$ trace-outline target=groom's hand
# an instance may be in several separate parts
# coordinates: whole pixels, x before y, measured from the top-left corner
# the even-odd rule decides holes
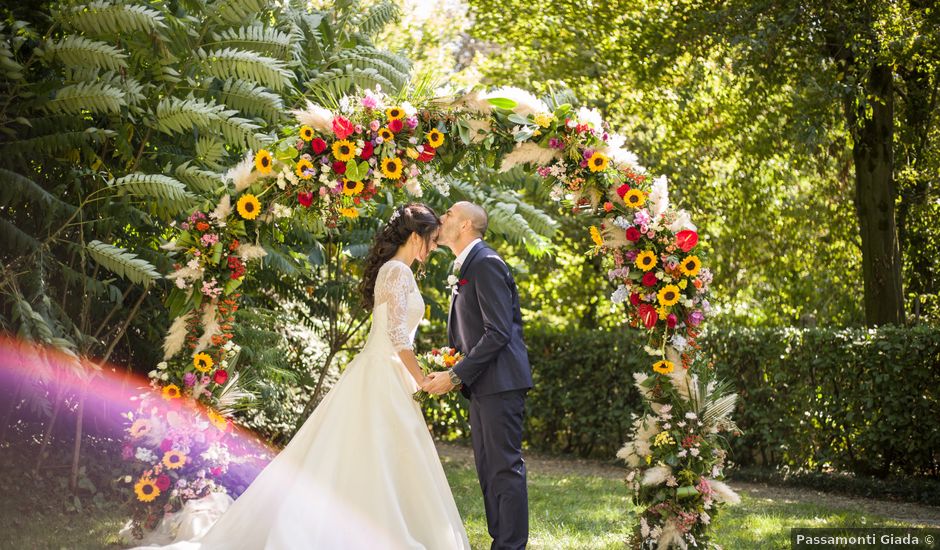
[[[433,372],[428,375],[430,379],[431,379],[424,389],[429,393],[436,395],[442,395],[449,392],[455,387],[451,381],[447,372]]]

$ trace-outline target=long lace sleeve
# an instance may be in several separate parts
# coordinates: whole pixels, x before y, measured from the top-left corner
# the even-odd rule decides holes
[[[396,351],[409,350],[413,349],[407,317],[408,296],[414,289],[414,278],[412,272],[405,264],[398,262],[389,262],[385,267],[384,279],[381,285],[377,285],[375,302],[379,304],[387,302],[387,315],[388,321],[386,329],[388,336]]]

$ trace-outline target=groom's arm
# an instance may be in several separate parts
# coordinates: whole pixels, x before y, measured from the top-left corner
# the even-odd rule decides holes
[[[479,267],[474,274],[478,301],[482,315],[483,327],[483,335],[477,343],[473,345],[463,360],[452,368],[463,383],[470,385],[484,372],[508,343],[512,334],[513,306],[512,292],[508,280],[508,268],[498,256],[490,256],[477,263]]]

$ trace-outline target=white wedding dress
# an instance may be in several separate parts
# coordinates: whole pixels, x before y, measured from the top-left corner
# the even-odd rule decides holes
[[[214,522],[205,518],[213,516],[211,508],[225,506],[231,499],[199,499],[205,502],[191,502],[172,518],[173,544],[159,547],[178,550],[283,549],[369,549],[470,549],[469,542],[441,464],[419,406],[411,397],[418,388],[397,354],[401,349],[411,349],[415,331],[424,311],[424,304],[409,266],[392,259],[381,267],[377,276],[372,327],[363,349],[348,365],[341,377],[282,452],[265,468],[243,494]]]

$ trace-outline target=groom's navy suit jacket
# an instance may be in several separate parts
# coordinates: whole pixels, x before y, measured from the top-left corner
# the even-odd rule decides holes
[[[524,340],[519,298],[515,282],[509,268],[499,255],[483,241],[475,245],[460,268],[459,278],[461,282],[451,310],[448,328],[450,344],[464,354],[464,358],[453,369],[463,382],[462,392],[468,397],[472,394],[479,396],[514,390],[528,389],[532,387],[531,369]]]

